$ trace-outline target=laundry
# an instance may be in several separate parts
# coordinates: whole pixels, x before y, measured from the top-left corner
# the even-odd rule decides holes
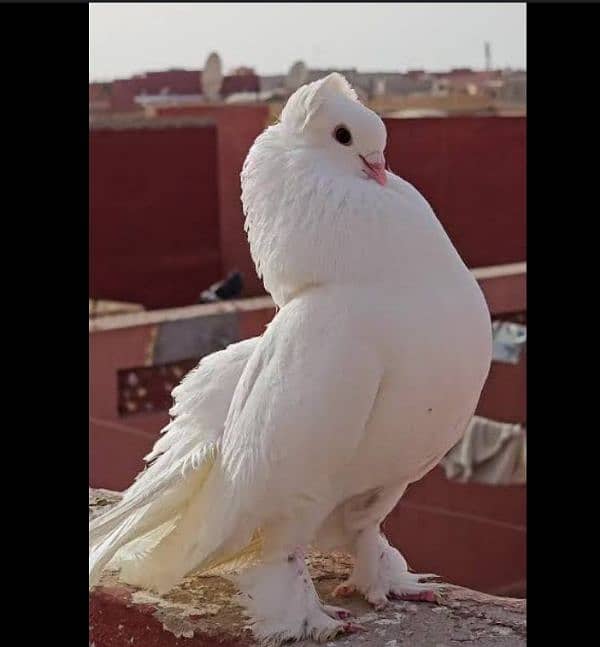
[[[440,464],[444,468],[447,478],[461,482],[475,482],[493,485],[513,485],[526,483],[526,429],[522,425],[498,422],[478,416],[474,416],[461,440],[446,455]]]

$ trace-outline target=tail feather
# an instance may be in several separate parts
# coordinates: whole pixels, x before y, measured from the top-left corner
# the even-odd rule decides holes
[[[149,479],[145,479],[143,484],[147,487],[130,488],[119,503],[114,507],[90,522],[89,527],[89,543],[91,547],[103,541],[116,528],[127,521],[129,516],[144,510],[160,495],[176,484],[180,478],[180,474],[176,468],[173,469],[148,483]],[[142,484],[140,479],[137,483]]]
[[[183,508],[169,532],[164,533],[151,549],[139,559],[119,560],[121,581],[161,593],[166,592],[189,573],[223,575],[252,562],[263,544],[259,533],[254,533],[241,522],[235,502],[230,499],[227,485],[220,470],[215,468],[200,489],[196,489]],[[228,501],[227,505],[220,504],[222,500]]]
[[[216,552],[222,553],[221,547],[226,540],[231,505],[219,503],[224,491],[208,487],[205,483],[215,462],[225,421],[233,393],[242,372],[260,338],[252,338],[232,345],[203,359],[172,392],[176,402],[170,412],[174,419],[163,429],[160,437],[145,459],[147,466],[137,477],[116,506],[89,523],[89,563],[90,587],[97,583],[104,568],[110,564],[121,566],[126,575],[145,570],[149,580],[168,582],[183,569],[200,564]],[[200,519],[203,526],[198,534],[197,525]],[[184,546],[192,552],[183,555]],[[199,533],[202,540],[194,541]],[[159,562],[165,557],[164,566]]]
[[[172,467],[166,474],[154,478],[146,488],[141,487],[150,477],[136,482],[137,489],[130,488],[120,503],[105,514],[91,521],[89,531],[90,541],[89,564],[89,587],[94,586],[98,581],[103,570],[116,555],[119,550],[135,541],[129,552],[129,556],[140,550],[141,545],[151,546],[148,536],[166,524],[171,523],[171,532],[176,526],[174,520],[182,514],[188,501],[202,486],[214,462],[214,452],[206,449],[201,453],[203,460],[193,469],[187,469],[185,457]],[[147,471],[154,470],[161,467],[156,465]]]
[[[121,524],[108,533],[104,538],[92,547],[89,553],[89,586],[90,588],[97,584],[104,569],[119,549],[119,548],[132,539],[143,530],[140,523],[148,511],[148,505],[146,507],[135,512],[121,522]]]

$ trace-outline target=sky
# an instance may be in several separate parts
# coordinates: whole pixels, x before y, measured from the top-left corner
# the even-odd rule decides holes
[[[284,74],[296,60],[302,60],[311,68],[356,68],[361,71],[405,71],[409,69],[444,70],[454,67],[484,68],[484,41],[490,41],[493,67],[526,68],[526,3],[245,3],[90,3],[89,8],[89,80],[110,80],[148,71],[174,68],[201,69],[208,54],[216,50],[222,57],[224,72],[241,65],[253,67],[259,75]]]

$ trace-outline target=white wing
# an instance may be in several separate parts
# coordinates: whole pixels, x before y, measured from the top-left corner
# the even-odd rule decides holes
[[[231,345],[202,359],[196,368],[189,372],[182,381],[172,392],[174,405],[169,412],[173,419],[161,432],[162,436],[155,444],[152,451],[143,459],[149,463],[158,459],[162,455],[166,464],[170,464],[185,457],[192,462],[194,454],[189,450],[215,444],[221,436],[234,391],[247,362],[258,343],[260,337],[254,337]]]

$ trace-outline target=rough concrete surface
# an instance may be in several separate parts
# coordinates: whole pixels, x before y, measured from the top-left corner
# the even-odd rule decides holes
[[[353,612],[366,631],[339,638],[328,643],[329,647],[400,647],[450,647],[456,645],[486,647],[513,647],[526,645],[526,600],[496,597],[451,585],[445,587],[437,603],[399,601],[390,603],[384,611],[376,612],[359,596],[340,601],[331,597],[331,592],[349,573],[353,562],[347,555],[312,553],[308,559],[309,568],[321,597],[325,602],[343,606]],[[196,647],[212,645],[251,645],[255,644],[242,610],[235,602],[235,588],[222,578],[190,576],[164,597],[120,584],[115,573],[106,573],[101,582],[90,594],[90,647]],[[119,494],[103,490],[90,490],[90,519],[118,500]],[[305,647],[314,643],[306,641],[298,644]]]

